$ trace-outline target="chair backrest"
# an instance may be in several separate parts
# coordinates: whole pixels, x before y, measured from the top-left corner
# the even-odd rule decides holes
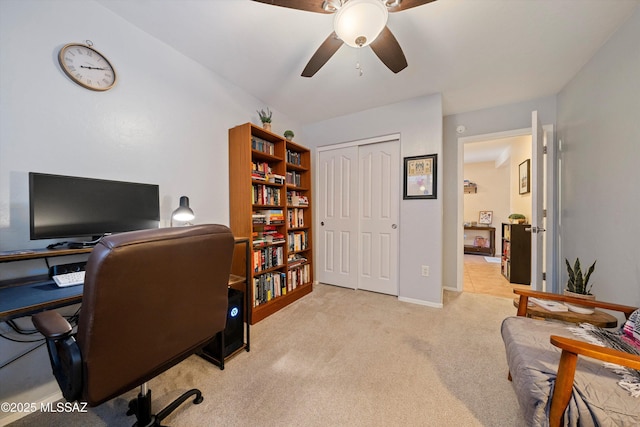
[[[225,327],[228,298],[228,281],[234,244],[233,234],[225,225],[203,225],[187,227],[157,229],[118,234],[103,239],[93,250],[87,263],[82,308],[78,326],[77,341],[83,358],[83,398],[94,406],[136,387],[181,361],[212,339],[214,335]]]

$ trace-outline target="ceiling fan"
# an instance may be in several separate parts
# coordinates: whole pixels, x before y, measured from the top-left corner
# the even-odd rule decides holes
[[[335,53],[344,44],[358,48],[369,46],[382,62],[393,72],[397,73],[407,67],[407,62],[404,54],[398,42],[387,26],[388,13],[406,10],[429,3],[436,0],[252,0],[260,3],[325,14],[335,14],[334,21],[334,30],[320,46],[313,55],[307,64],[301,75],[305,77],[312,77]]]

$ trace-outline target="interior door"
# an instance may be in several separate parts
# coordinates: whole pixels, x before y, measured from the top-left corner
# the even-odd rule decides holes
[[[360,146],[359,151],[359,247],[358,288],[386,294],[398,295],[398,237],[399,173],[400,156],[398,140]]]
[[[531,177],[532,206],[531,225],[530,230],[532,234],[531,239],[531,287],[535,290],[543,290],[542,274],[543,270],[544,224],[544,131],[538,117],[537,111],[532,111],[532,146]]]
[[[327,151],[320,151],[319,156],[319,191],[320,195],[318,199],[319,243],[317,277],[319,282],[356,289],[358,281],[357,270],[358,242],[357,236],[358,224],[358,189],[357,185],[358,169],[358,147],[354,146]]]

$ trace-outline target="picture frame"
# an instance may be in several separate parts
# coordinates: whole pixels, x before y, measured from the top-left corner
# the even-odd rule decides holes
[[[437,199],[437,154],[406,157],[404,159],[403,199]]]
[[[479,219],[478,223],[481,224],[490,225],[492,222],[493,211],[479,211]]]
[[[519,164],[519,194],[525,194],[530,192],[530,159],[528,159]]]

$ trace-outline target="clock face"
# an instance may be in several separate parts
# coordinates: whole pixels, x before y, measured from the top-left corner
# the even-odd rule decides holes
[[[116,81],[116,75],[115,71],[109,62],[104,56],[94,49],[88,46],[80,44],[66,44],[60,51],[58,58],[60,64],[64,72],[76,83],[88,89],[99,91],[104,91],[113,87]]]

